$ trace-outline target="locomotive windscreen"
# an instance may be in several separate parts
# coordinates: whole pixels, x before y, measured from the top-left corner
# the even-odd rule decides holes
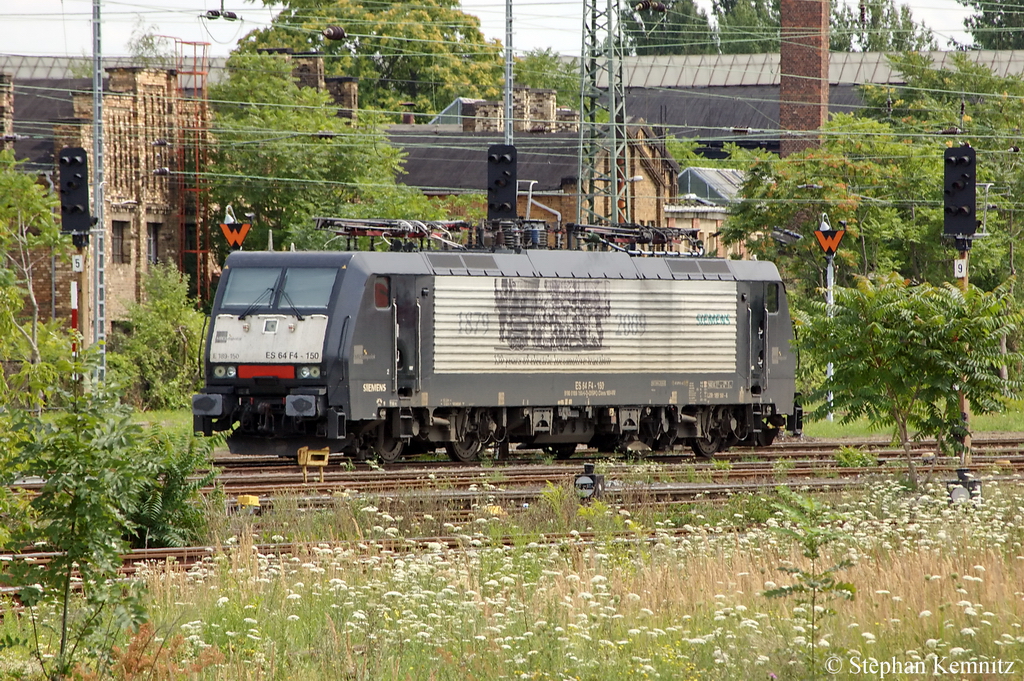
[[[221,308],[236,308],[252,312],[278,309],[289,310],[293,308],[309,309],[313,308],[326,309],[328,305],[337,274],[337,268],[257,268],[235,267],[230,269],[221,303]]]

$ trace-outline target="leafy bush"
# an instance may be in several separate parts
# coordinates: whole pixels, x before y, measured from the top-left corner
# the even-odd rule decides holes
[[[201,477],[192,477],[197,469],[208,467],[214,440],[196,437],[188,433],[172,433],[156,428],[150,433],[144,456],[155,465],[154,475],[144,483],[138,493],[129,518],[134,527],[128,538],[134,548],[144,548],[194,545],[203,540],[207,526],[207,516],[196,502],[203,488],[212,483],[218,472],[210,467]]]
[[[118,579],[122,556],[132,540],[152,546],[183,545],[200,537],[205,528],[203,512],[194,504],[201,488],[211,481],[214,470],[197,479],[189,479],[197,467],[206,465],[211,444],[186,434],[174,435],[157,428],[149,431],[132,421],[132,409],[119,401],[117,388],[88,380],[96,374],[98,352],[95,347],[85,351],[83,361],[64,360],[65,375],[75,377],[69,389],[58,383],[43,386],[43,392],[67,408],[43,415],[37,409],[0,410],[0,516],[0,548],[13,554],[29,548],[53,553],[47,561],[11,561],[0,564],[0,585],[14,588],[33,621],[53,615],[60,624],[34,627],[32,639],[18,642],[29,648],[47,679],[66,679],[72,670],[95,669],[100,678],[105,678],[116,631],[137,626],[146,619],[137,584]],[[15,479],[40,479],[39,489],[29,491],[10,488]]]
[[[823,548],[842,539],[843,533],[839,527],[847,516],[831,510],[829,505],[813,497],[801,495],[781,486],[776,490],[781,500],[777,506],[784,524],[772,527],[774,533],[791,540],[801,547],[803,555],[808,561],[808,568],[782,564],[777,569],[792,576],[793,584],[764,590],[763,595],[768,598],[795,597],[801,608],[806,644],[793,646],[804,657],[805,671],[812,680],[822,676],[817,651],[820,645],[823,616],[836,614],[829,604],[839,599],[853,600],[857,588],[851,583],[837,580],[836,574],[855,565],[852,560],[845,558],[828,567],[822,567]]]
[[[833,455],[838,466],[843,467],[871,467],[876,465],[876,459],[868,452],[856,447],[841,445]]]
[[[22,411],[12,414],[13,428],[20,436],[13,439],[11,455],[2,465],[5,485],[20,477],[34,477],[43,481],[27,503],[27,511],[7,519],[11,529],[3,548],[15,553],[29,546],[54,553],[47,562],[14,561],[6,564],[0,576],[0,583],[16,588],[22,603],[36,616],[41,611],[59,612],[60,627],[37,633],[32,645],[34,655],[48,679],[65,679],[78,658],[102,659],[112,643],[107,627],[119,629],[139,623],[145,617],[135,587],[116,579],[127,544],[123,539],[128,528],[127,514],[144,482],[152,477],[147,459],[140,454],[141,428],[130,421],[130,410],[117,402],[116,394],[99,384],[86,391],[83,377],[62,398],[69,410],[42,417],[34,411]],[[90,367],[78,362],[71,368],[80,378],[88,374]]]
[[[181,408],[187,404],[191,395],[201,384],[201,352],[205,316],[195,308],[188,296],[188,283],[171,264],[161,264],[151,270],[145,279],[145,302],[130,305],[126,325],[111,336],[108,366],[112,379],[123,386],[125,398],[136,406],[146,409]]]

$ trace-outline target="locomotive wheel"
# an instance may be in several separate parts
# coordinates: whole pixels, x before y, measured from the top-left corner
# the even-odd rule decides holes
[[[716,434],[715,435],[707,436],[700,438],[694,438],[690,440],[691,449],[697,457],[707,459],[713,458],[713,455],[722,448],[722,439],[720,435]]]
[[[577,447],[576,443],[561,443],[544,446],[543,451],[548,454],[553,456],[558,460],[568,460],[575,452]]]
[[[450,459],[455,462],[473,462],[479,460],[479,454],[482,449],[482,443],[476,437],[468,437],[463,440],[445,443],[445,449]]]
[[[378,458],[384,463],[394,463],[401,455],[404,449],[404,442],[400,439],[396,439],[387,431],[386,427],[382,426],[377,431],[376,445],[374,450]]]
[[[771,445],[779,431],[779,429],[773,428],[764,428],[758,433],[754,434],[753,438],[755,441],[755,446],[760,447],[766,447]]]
[[[606,454],[618,452],[621,444],[619,436],[613,434],[603,433],[594,436],[591,440],[588,446],[597,449],[599,453]]]

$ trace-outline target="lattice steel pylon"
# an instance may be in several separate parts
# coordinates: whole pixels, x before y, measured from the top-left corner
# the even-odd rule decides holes
[[[584,0],[581,57],[581,92],[576,223],[585,224],[620,224],[631,222],[631,195],[628,179],[628,133],[626,122],[623,68],[623,39],[618,0]],[[599,121],[601,111],[608,114],[608,123],[602,125]],[[607,86],[603,92],[600,86],[602,79]]]

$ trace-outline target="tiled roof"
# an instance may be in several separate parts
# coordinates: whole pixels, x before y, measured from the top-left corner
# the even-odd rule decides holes
[[[681,171],[679,175],[679,193],[683,198],[691,196],[696,199],[716,203],[730,203],[736,196],[745,178],[745,173],[740,170],[727,168],[690,167]]]
[[[7,73],[17,80],[24,79],[34,80],[45,79],[71,79],[84,76],[91,77],[92,65],[92,57],[71,58],[62,56],[39,56],[0,54],[0,73]],[[208,62],[208,76],[207,83],[211,84],[219,81],[224,75],[225,58],[210,58]],[[130,57],[121,56],[102,58],[103,68],[108,68],[137,66],[137,59]]]
[[[87,78],[64,78],[60,79],[15,79],[14,84],[14,133],[23,137],[14,145],[17,158],[27,160],[22,169],[35,172],[45,172],[53,170],[53,125],[56,121],[71,119],[73,115],[72,92],[92,92],[92,81]]]
[[[388,135],[391,142],[405,153],[407,174],[399,177],[401,183],[420,188],[425,192],[449,193],[452,188],[463,191],[481,193],[486,190],[486,151],[491,144],[503,144],[503,133],[465,133],[457,126],[402,125],[389,128]],[[517,176],[520,181],[536,180],[535,192],[560,191],[563,179],[577,176],[578,134],[574,132],[541,134],[516,133],[514,140],[518,156]]]
[[[633,122],[642,120],[651,125],[664,127],[667,133],[708,142],[735,142],[745,146],[764,146],[772,139],[777,143],[779,135],[779,85],[742,86],[687,88],[629,89],[626,93],[626,113]],[[863,107],[863,102],[854,85],[830,86],[829,101],[829,113],[851,112]]]
[[[714,55],[686,55],[626,57],[623,64],[626,88],[694,88],[748,86],[778,86],[780,81],[780,54]],[[873,52],[863,53],[831,52],[829,56],[830,83],[834,85],[902,83],[904,78],[890,67],[886,53]],[[1009,50],[1001,51],[984,50],[963,52],[932,51],[923,53],[931,58],[936,68],[951,68],[954,54],[962,54],[979,64],[989,66],[997,76],[1018,75],[1024,73],[1024,51]]]

